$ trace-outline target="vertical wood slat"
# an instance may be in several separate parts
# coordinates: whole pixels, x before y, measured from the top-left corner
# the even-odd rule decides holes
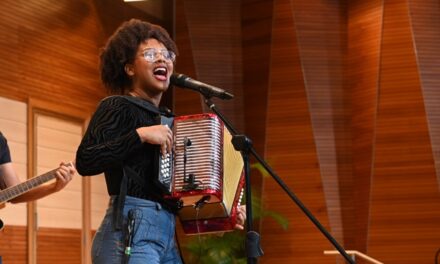
[[[92,210],[91,203],[91,179],[87,177],[82,180],[82,211],[83,215],[82,220],[82,224],[81,249],[81,264],[91,264],[91,257],[92,239],[93,239],[92,235],[91,210]]]
[[[327,210],[333,212],[328,215],[331,232],[335,238],[343,243],[344,227],[342,223],[342,213],[346,211],[344,220],[354,221],[350,219],[353,215],[353,206],[347,199],[352,196],[351,139],[350,119],[351,115],[351,104],[349,99],[349,93],[346,88],[345,75],[347,32],[347,17],[344,2],[330,6],[324,1],[298,1],[292,0],[292,10],[297,38],[309,108],[313,128],[314,140],[316,145],[322,182],[326,198]]]
[[[263,155],[265,150],[266,113],[268,101],[270,69],[270,56],[272,35],[273,13],[273,7],[274,3],[271,1],[257,0],[246,0],[242,2],[242,39],[243,53],[243,83],[244,119],[246,130],[246,134],[254,143],[254,148]]]
[[[37,222],[37,206],[35,201],[27,202],[27,264],[36,264],[37,258],[37,229],[38,231]],[[35,123],[36,125],[35,115],[32,104],[28,104],[28,116],[27,114],[28,125],[27,129],[28,131],[27,135],[28,139],[28,174],[27,172],[28,178],[35,174],[37,170],[35,156],[36,158],[36,144],[34,135],[36,135],[36,130]]]
[[[241,5],[242,27],[242,40],[243,52],[243,102],[245,134],[252,142],[254,148],[259,155],[264,158],[266,148],[265,147],[266,124],[267,118],[267,109],[269,89],[270,68],[273,16],[273,1],[257,0],[244,0]],[[251,170],[250,175],[252,187],[253,195],[261,199],[263,190],[264,179],[259,171]],[[260,231],[262,222],[261,218],[255,220],[259,223],[253,226],[256,231]],[[251,156],[250,163],[256,163],[255,159]]]
[[[292,10],[292,2],[288,1],[274,1],[273,18],[269,92],[266,127],[266,151],[265,156],[286,184],[314,214],[324,226],[328,228],[328,220],[319,168],[317,167],[318,161],[307,97],[307,90],[301,65],[301,56],[295,21]],[[261,263],[286,263],[293,260],[304,263],[331,263],[333,259],[328,259],[317,252],[328,244],[326,240],[313,225],[272,179],[267,179],[264,183],[263,197],[266,208],[278,212],[289,220],[289,229],[285,231],[271,219],[267,218],[263,219],[262,230],[262,243],[265,256],[261,258]]]
[[[440,99],[440,80],[439,76],[440,72],[440,2],[432,0],[419,1],[417,0],[409,0],[409,13],[413,37],[415,51],[417,55],[417,61],[426,112],[426,116],[428,120],[429,131],[433,152],[436,169],[438,184],[440,191],[440,110],[438,106]]]
[[[350,1],[348,5],[348,58],[347,69],[348,89],[351,93],[352,118],[351,118],[353,146],[352,150],[353,178],[353,197],[345,197],[348,201],[352,201],[354,208],[352,220],[344,220],[345,236],[344,241],[347,249],[356,249],[361,252],[367,252],[371,179],[373,172],[375,124],[379,91],[380,68],[379,69],[382,28],[383,0],[375,1]]]

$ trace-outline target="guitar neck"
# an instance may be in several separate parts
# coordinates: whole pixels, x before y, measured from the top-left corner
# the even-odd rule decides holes
[[[26,181],[8,188],[1,191],[0,192],[0,203],[4,203],[33,189],[55,178],[57,169],[55,169],[40,175],[32,178]]]

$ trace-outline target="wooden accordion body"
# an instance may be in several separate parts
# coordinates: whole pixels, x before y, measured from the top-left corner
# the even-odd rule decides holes
[[[167,160],[162,160],[160,166],[159,179],[168,193],[168,198],[178,199],[184,204],[178,214],[184,231],[187,234],[232,231],[236,223],[237,214],[236,209],[241,200],[244,181],[243,168],[244,164],[240,152],[236,151],[231,142],[232,137],[219,118],[214,114],[202,114],[176,117],[173,122],[173,130],[175,138],[173,155]]]

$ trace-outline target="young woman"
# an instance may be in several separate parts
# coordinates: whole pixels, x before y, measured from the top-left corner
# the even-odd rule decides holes
[[[101,80],[109,91],[122,96],[111,96],[102,100],[91,121],[77,152],[77,170],[82,175],[94,175],[104,172],[108,191],[111,197],[111,202],[103,221],[94,238],[92,249],[92,259],[95,264],[103,264],[127,262],[134,263],[182,263],[174,238],[175,232],[175,214],[178,209],[177,202],[163,200],[163,194],[155,183],[156,164],[154,156],[159,148],[163,155],[172,151],[173,133],[167,126],[159,124],[158,117],[161,113],[159,107],[162,95],[168,89],[170,77],[173,72],[177,49],[169,34],[160,26],[133,19],[122,24],[109,39],[101,54]],[[238,228],[242,228],[245,216],[244,210],[240,208]]]

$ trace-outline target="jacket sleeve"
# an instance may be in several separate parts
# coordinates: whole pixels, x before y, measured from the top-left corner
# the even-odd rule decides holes
[[[11,162],[10,152],[8,144],[6,139],[0,131],[0,165]]]
[[[76,153],[76,164],[77,170],[80,175],[86,176],[99,174],[111,168],[121,166],[126,157],[131,153],[137,149],[142,147],[142,143],[136,131],[136,128],[129,103],[124,100],[116,98],[108,98],[101,102],[91,120],[86,132]]]

